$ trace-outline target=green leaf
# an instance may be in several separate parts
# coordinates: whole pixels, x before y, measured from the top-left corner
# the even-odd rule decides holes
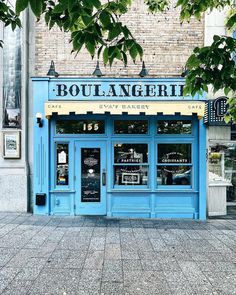
[[[225,115],[224,117],[224,121],[227,123],[229,123],[231,119],[231,116],[229,115]]]
[[[123,61],[126,68],[127,65],[127,56],[125,52],[123,51],[121,51],[122,57],[123,55]]]
[[[129,51],[130,55],[133,60],[134,61],[135,61],[138,54],[138,51],[135,44],[129,49]]]
[[[214,35],[213,38],[214,42],[216,42],[220,40],[221,39],[218,35]]]
[[[53,13],[62,13],[65,9],[64,5],[63,5],[60,3],[56,5],[53,10]]]
[[[140,44],[136,43],[136,48],[141,59],[142,59],[143,55],[143,49]]]
[[[93,5],[91,0],[82,0],[84,7],[85,7],[89,9],[93,9]]]
[[[16,14],[17,14],[19,15],[21,11],[23,11],[28,6],[29,0],[16,0],[15,8]]]
[[[120,35],[121,31],[121,27],[120,23],[116,23],[114,26],[113,25],[109,31],[108,38],[109,42],[110,41],[114,39],[115,38]]]
[[[101,6],[101,2],[98,0],[90,0],[90,1],[95,8],[99,9]]]
[[[107,64],[109,59],[108,52],[108,48],[106,47],[103,52],[103,59],[105,66]]]
[[[74,0],[68,0],[68,11],[71,12],[74,6],[75,2]]]
[[[111,24],[110,15],[107,11],[103,10],[100,14],[100,17],[99,17],[102,24],[105,28],[109,26]]]
[[[100,46],[97,53],[98,59],[100,58],[100,55],[103,48],[103,44],[102,46]]]
[[[93,18],[91,16],[87,15],[81,15],[81,17],[83,21],[83,22],[87,27],[93,20]]]
[[[28,0],[30,1],[30,5],[33,12],[36,17],[40,17],[40,16],[42,13],[42,9],[43,5],[42,4],[42,0]]]
[[[199,59],[194,55],[194,54],[190,56],[189,59],[188,59],[186,64],[189,69],[191,69],[199,65],[200,63]]]

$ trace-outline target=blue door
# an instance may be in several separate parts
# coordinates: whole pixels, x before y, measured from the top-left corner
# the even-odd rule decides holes
[[[75,197],[75,215],[106,215],[106,143],[101,141],[97,142],[93,141],[86,141],[82,142],[75,142],[75,188],[76,192]]]

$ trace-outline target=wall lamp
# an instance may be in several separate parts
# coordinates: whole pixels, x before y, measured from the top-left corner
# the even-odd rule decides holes
[[[56,73],[54,61],[52,60],[50,65],[49,72],[48,70],[47,76],[53,76],[58,77],[59,75],[57,71]]]
[[[139,74],[140,77],[144,77],[148,75],[148,70],[146,69],[144,61],[142,63],[142,68]]]
[[[187,76],[189,72],[189,71],[186,66],[183,68],[182,69],[181,77],[183,77],[183,78]]]
[[[99,65],[99,61],[97,61],[96,67],[93,73],[91,74],[98,77],[104,76],[103,75],[100,69]]]
[[[36,122],[40,128],[44,126],[43,125],[42,114],[40,113],[36,113]]]

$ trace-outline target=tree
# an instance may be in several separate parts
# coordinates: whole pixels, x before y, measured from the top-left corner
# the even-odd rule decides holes
[[[60,0],[56,1],[44,0],[16,0],[15,12],[10,5],[8,0],[0,0],[0,19],[6,26],[10,24],[13,30],[18,26],[21,26],[20,19],[20,13],[30,6],[33,12],[38,19],[44,14],[45,20],[50,30],[53,26],[57,26],[63,31],[71,33],[71,40],[73,47],[73,52],[79,53],[83,45],[90,54],[92,58],[97,54],[98,59],[102,54],[103,63],[112,65],[115,59],[121,60],[126,66],[128,54],[134,61],[138,58],[142,59],[143,51],[142,47],[136,40],[127,26],[121,22],[120,17],[127,12],[133,0],[108,0],[104,3],[100,0]],[[236,51],[236,39],[228,36],[214,36],[213,43],[209,46],[194,49],[193,53],[187,61],[186,66],[188,71],[184,93],[193,95],[197,93],[208,92],[209,85],[216,93],[220,88],[224,90],[225,95],[230,97],[228,98],[229,110],[225,120],[229,121],[231,118],[236,122],[236,69],[234,59],[234,55]],[[226,26],[229,31],[236,28],[236,5],[234,0],[178,0],[176,6],[180,7],[180,22],[190,21],[191,16],[201,20],[202,15],[208,10],[229,8],[229,15]],[[163,12],[168,9],[170,0],[143,0],[147,5],[149,9],[152,13]]]

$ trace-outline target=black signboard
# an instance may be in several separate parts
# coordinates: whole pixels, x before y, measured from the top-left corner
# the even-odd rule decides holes
[[[81,202],[100,202],[100,168],[100,148],[82,148],[81,151]]]

